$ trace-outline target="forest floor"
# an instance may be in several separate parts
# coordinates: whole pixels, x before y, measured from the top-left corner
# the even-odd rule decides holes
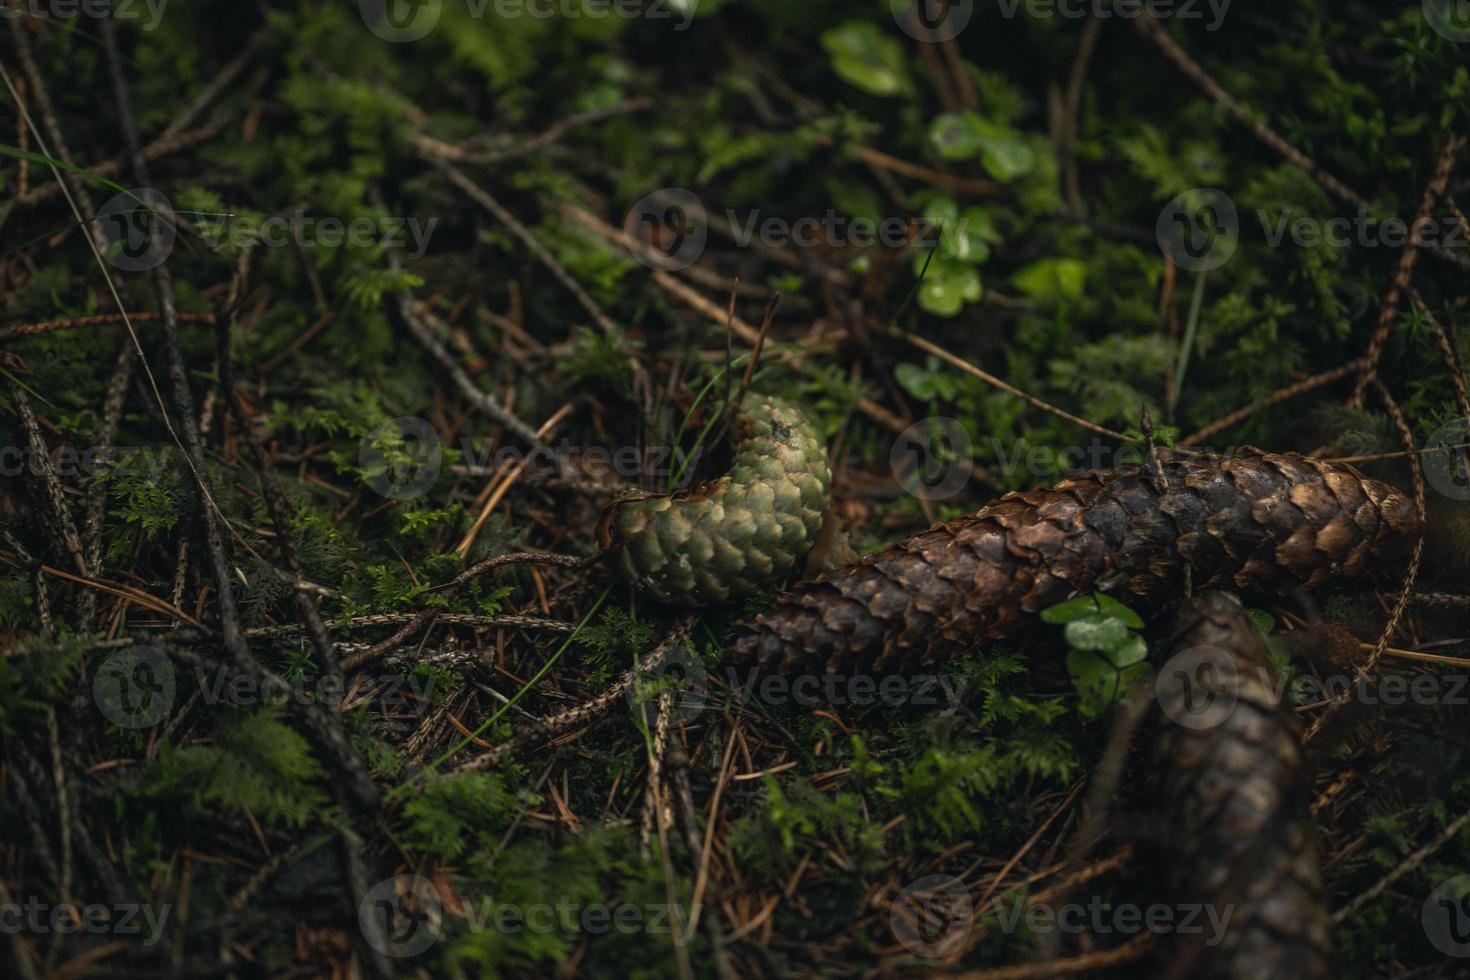
[[[1147,973],[1183,927],[1176,907],[1155,927],[1118,915],[1160,906],[1150,734],[1119,693],[1122,668],[1053,625],[920,671],[767,683],[731,659],[731,627],[769,607],[779,587],[696,611],[661,606],[607,573],[598,524],[620,492],[696,487],[730,464],[723,408],[744,385],[797,406],[827,443],[832,517],[811,571],[1087,469],[1138,465],[1143,446],[1296,452],[1355,466],[1411,495],[1428,531],[1401,556],[1307,594],[1244,594],[1307,734],[1310,794],[1341,977],[1459,976],[1470,958],[1470,476],[1465,467],[1470,246],[1470,35],[1448,2],[1175,4],[1135,17],[1110,4],[657,0],[647,3],[395,0],[74,4],[11,0],[0,33],[0,512],[0,937],[7,976],[868,976],[940,972],[988,979]],[[1163,628],[1119,608],[1115,628],[1156,666],[1170,655]]]

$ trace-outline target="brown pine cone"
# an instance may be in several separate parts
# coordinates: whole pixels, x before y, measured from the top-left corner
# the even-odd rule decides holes
[[[1188,590],[1226,586],[1284,591],[1318,584],[1335,575],[1358,576],[1419,532],[1420,522],[1408,497],[1348,466],[1247,448],[1232,456],[1163,454],[1156,465],[1086,473],[1049,488],[1004,495],[971,516],[940,524],[857,562],[795,586],[770,611],[741,626],[734,659],[778,672],[870,672],[908,669],[961,654],[980,643],[1012,635],[1045,608],[1079,593],[1107,591],[1142,612],[1155,611]]]
[[[1320,871],[1315,829],[1309,810],[1312,779],[1302,746],[1301,725],[1284,694],[1285,684],[1267,659],[1265,646],[1236,596],[1214,591],[1187,600],[1172,634],[1174,655],[1161,671],[1158,690],[1166,718],[1155,744],[1155,800],[1162,830],[1158,855],[1175,921],[1198,906],[1197,929],[1169,934],[1160,953],[1159,977],[1217,980],[1313,980],[1331,975],[1331,936]]]

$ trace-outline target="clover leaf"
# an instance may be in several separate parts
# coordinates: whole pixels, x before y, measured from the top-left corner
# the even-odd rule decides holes
[[[830,56],[833,69],[844,80],[874,95],[887,96],[902,94],[913,90],[904,62],[903,48],[897,40],[884,34],[871,22],[850,21],[821,33],[821,43]]]

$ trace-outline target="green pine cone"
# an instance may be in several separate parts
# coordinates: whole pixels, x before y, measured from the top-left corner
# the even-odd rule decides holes
[[[672,495],[639,494],[611,505],[602,521],[601,534],[606,561],[613,573],[640,592],[670,604],[703,606],[746,595],[785,578],[815,543],[829,499],[830,474],[821,433],[793,406],[770,396],[747,394],[732,429],[735,459],[726,475]]]

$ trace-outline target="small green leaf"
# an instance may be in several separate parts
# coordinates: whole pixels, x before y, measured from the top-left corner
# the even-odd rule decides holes
[[[1018,137],[1002,137],[989,140],[983,145],[981,152],[981,162],[985,169],[1002,182],[1009,182],[1030,172],[1035,167],[1035,155],[1030,146]]]
[[[1097,613],[1108,614],[1119,620],[1129,628],[1138,629],[1144,626],[1143,620],[1134,612],[1119,601],[1103,593],[1096,593],[1088,595],[1079,596],[1048,608],[1041,613],[1042,622],[1059,625]]]
[[[910,363],[901,363],[895,367],[895,378],[903,389],[917,399],[928,401],[936,397],[938,393],[935,376],[923,368]]]
[[[1135,612],[1118,600],[1104,593],[1095,593],[1093,597],[1097,603],[1099,611],[1112,616],[1118,619],[1131,629],[1141,629],[1144,625],[1142,618]]]
[[[979,117],[972,113],[943,113],[931,122],[928,135],[937,152],[942,158],[950,160],[972,159],[979,153],[984,137],[981,127],[975,124]]]
[[[943,113],[931,122],[928,135],[931,143],[940,157],[951,160],[973,159],[977,156],[986,170],[999,181],[1009,182],[1034,170],[1037,162],[1034,150],[1017,131],[986,119],[975,112]]]
[[[1119,620],[1106,614],[1094,613],[1068,622],[1065,627],[1065,638],[1069,645],[1076,650],[1099,651],[1114,651],[1128,638],[1128,628]]]
[[[863,21],[850,21],[822,33],[821,43],[830,56],[833,69],[844,80],[874,95],[888,96],[911,92],[912,86],[905,67],[903,49],[897,40],[882,33],[876,24]]]
[[[949,317],[958,314],[966,302],[978,301],[982,294],[982,285],[978,272],[968,265],[940,260],[934,263],[919,290],[918,299],[920,307],[929,312],[939,316]]]
[[[1120,669],[1095,652],[1073,650],[1067,656],[1067,669],[1080,699],[1079,710],[1084,717],[1097,717],[1127,689],[1136,685],[1146,684],[1152,675],[1152,668],[1145,662],[1133,662]]]
[[[1132,634],[1120,645],[1104,655],[1108,660],[1121,670],[1142,663],[1147,659],[1148,653],[1147,644],[1140,635]]]
[[[1049,300],[1080,297],[1084,290],[1087,270],[1084,262],[1078,259],[1058,258],[1049,258],[1032,262],[1016,272],[1012,279],[1022,292],[1037,299]]]
[[[1276,628],[1276,620],[1271,614],[1263,610],[1251,608],[1246,612],[1257,630],[1263,638],[1269,637]]]

